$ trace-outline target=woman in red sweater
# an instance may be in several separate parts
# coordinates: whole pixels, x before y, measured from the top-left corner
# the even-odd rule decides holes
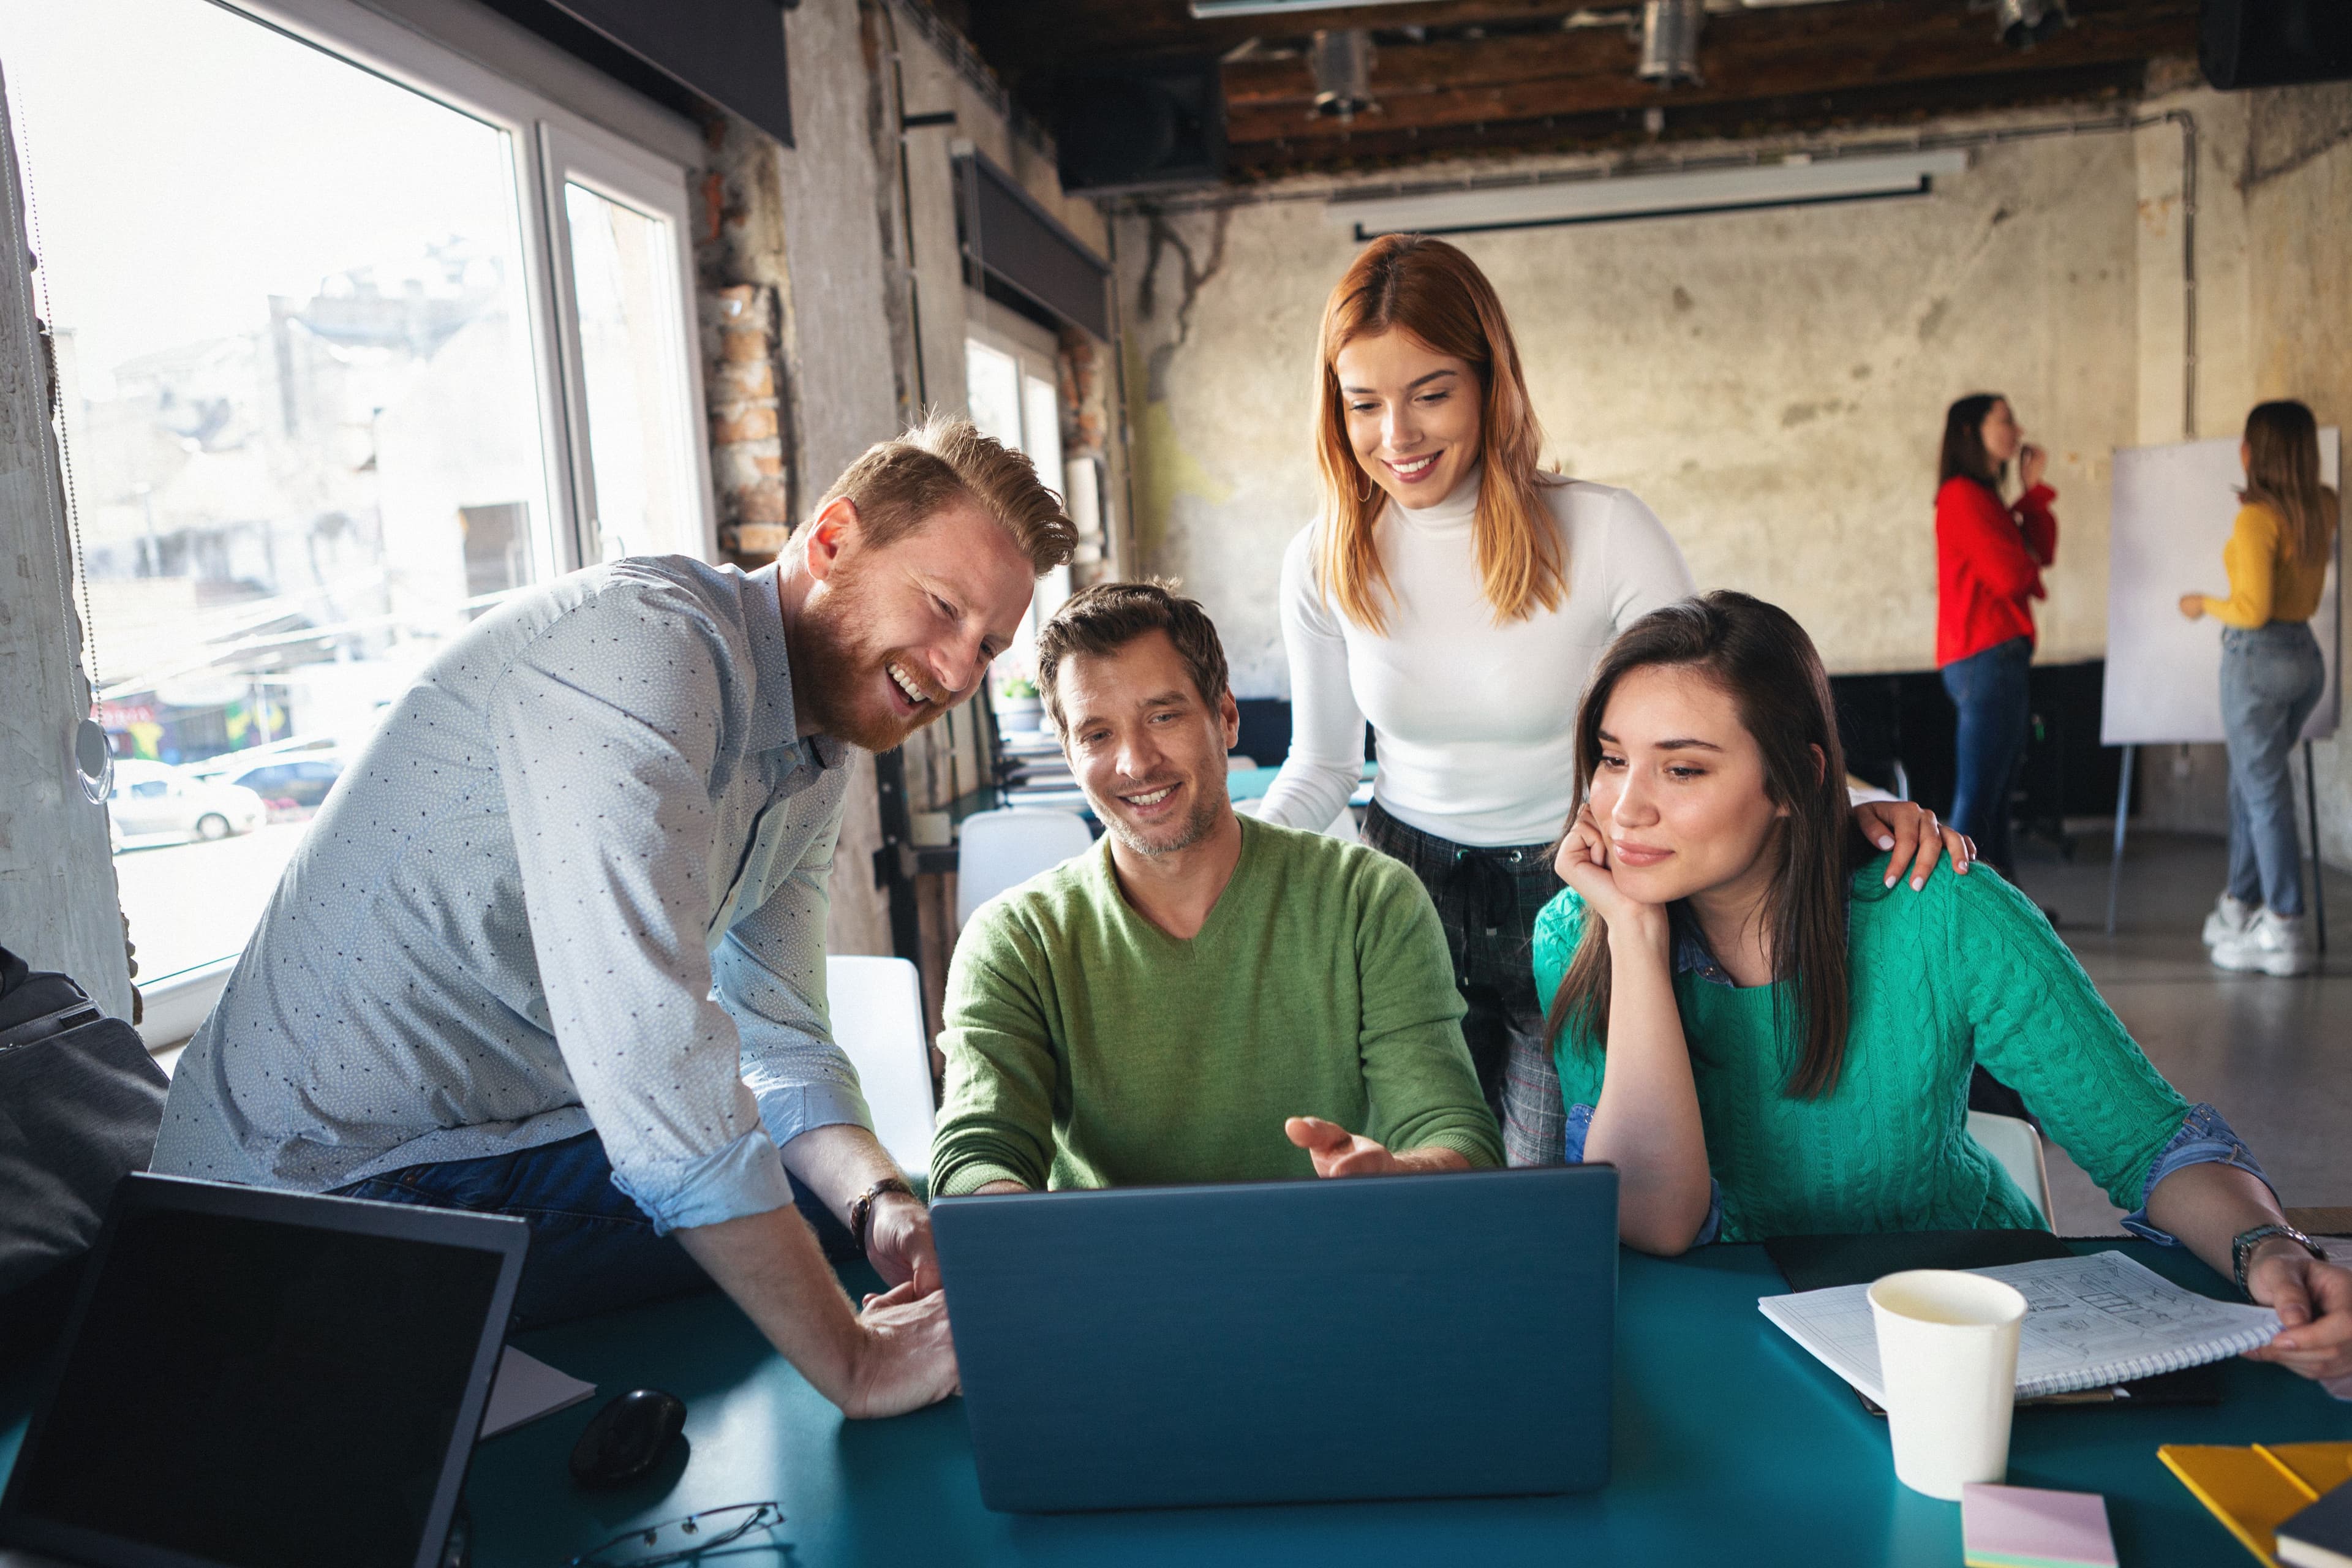
[[[1948,411],[1936,507],[1938,577],[1937,661],[1946,689],[1958,709],[1958,775],[1948,825],[1975,840],[1981,857],[2006,875],[2011,874],[2009,804],[2011,784],[2029,729],[2028,677],[2034,643],[2034,625],[2028,600],[2046,596],[2040,571],[2054,560],[2057,524],[2049,506],[2056,493],[2042,482],[2047,455],[2024,440],[2006,398],[1979,393],[1955,402]],[[2013,505],[2003,501],[2000,489],[2014,458],[2025,492]]]

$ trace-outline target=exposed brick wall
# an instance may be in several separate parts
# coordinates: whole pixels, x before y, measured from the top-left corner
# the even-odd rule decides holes
[[[786,262],[775,142],[731,116],[720,116],[705,126],[709,158],[701,182],[696,249],[698,311],[721,552],[746,570],[767,563],[783,548],[795,513],[794,475],[788,458],[791,416],[783,302]]]

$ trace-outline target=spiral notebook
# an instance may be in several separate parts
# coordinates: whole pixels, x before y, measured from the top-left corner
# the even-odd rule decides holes
[[[2171,1283],[2119,1252],[2105,1251],[2079,1257],[2037,1260],[1970,1271],[2015,1286],[2027,1298],[2028,1310],[2021,1334],[2017,1377],[2018,1397],[2026,1398],[2126,1383],[2226,1358],[2266,1343],[2282,1326],[2270,1309],[2217,1301]],[[1875,1404],[1885,1404],[1866,1285],[1854,1285],[1759,1299],[1759,1309],[1769,1320]]]

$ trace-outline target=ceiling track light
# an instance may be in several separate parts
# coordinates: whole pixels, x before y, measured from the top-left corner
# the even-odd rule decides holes
[[[1313,115],[1349,121],[1356,115],[1378,108],[1370,92],[1369,79],[1375,49],[1367,28],[1316,31],[1309,50],[1309,66],[1316,90]]]
[[[1998,41],[2011,47],[2028,48],[2071,25],[2066,0],[1992,0],[1991,7],[1995,16],[1995,35]],[[1980,0],[1971,9],[1984,9]]]
[[[1644,0],[1641,19],[1639,76],[1663,86],[1699,82],[1698,47],[1705,12],[1704,0]]]

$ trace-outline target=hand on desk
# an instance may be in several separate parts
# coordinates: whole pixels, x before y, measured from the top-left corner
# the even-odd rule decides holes
[[[1293,1144],[1308,1152],[1318,1177],[1340,1177],[1468,1169],[1467,1159],[1451,1148],[1429,1147],[1398,1153],[1368,1138],[1353,1134],[1339,1124],[1316,1117],[1290,1117],[1285,1121],[1285,1134]]]
[[[2267,1243],[2247,1269],[2248,1291],[2254,1300],[2277,1311],[2284,1331],[2265,1346],[2246,1353],[2250,1359],[2275,1362],[2305,1376],[2327,1380],[2352,1373],[2352,1271],[2313,1258],[2291,1242]]]
[[[918,1294],[912,1281],[866,1297],[857,1321],[861,1340],[847,1389],[838,1404],[845,1415],[854,1418],[887,1416],[922,1408],[961,1390],[944,1293]]]
[[[921,1202],[907,1194],[889,1193],[877,1199],[871,1212],[866,1238],[866,1258],[890,1287],[911,1285],[916,1298],[929,1296],[940,1290],[940,1276],[928,1209]]]

